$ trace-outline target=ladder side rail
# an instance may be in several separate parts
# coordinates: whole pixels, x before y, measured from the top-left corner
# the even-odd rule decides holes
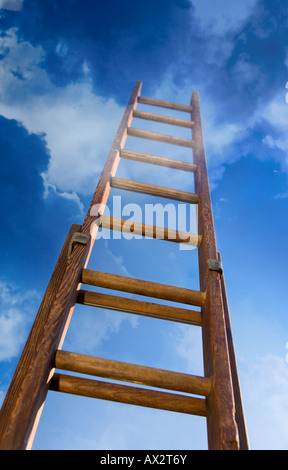
[[[77,293],[80,283],[82,269],[87,265],[95,239],[92,235],[88,244],[76,244],[72,252],[64,274],[56,293],[55,299],[47,314],[44,327],[37,337],[34,353],[30,360],[30,369],[23,382],[22,389],[22,397],[26,396],[21,403],[18,399],[18,406],[10,416],[7,430],[0,443],[0,448],[5,449],[18,450],[31,448],[34,436],[49,387],[49,383],[53,375],[54,363],[54,357],[57,350],[61,348],[67,330],[77,297]],[[98,216],[92,211],[95,204],[104,210],[110,190],[110,184],[111,176],[115,174],[120,158],[119,154],[126,141],[127,133],[127,128],[131,123],[133,112],[137,105],[142,85],[142,81],[137,81],[135,85],[112,146],[83,224],[81,232],[90,236],[91,225]]]
[[[230,369],[229,357],[225,325],[224,311],[221,290],[221,281],[219,272],[208,270],[208,259],[217,259],[217,253],[209,183],[201,120],[199,97],[198,92],[193,92],[191,101],[192,109],[191,119],[195,122],[192,133],[195,144],[193,155],[194,163],[198,165],[195,175],[195,191],[199,196],[200,201],[198,207],[198,232],[202,237],[202,242],[198,250],[199,264],[200,290],[206,292],[206,302],[202,310],[202,329],[204,364],[205,377],[212,377],[212,386],[211,393],[207,400],[207,421],[208,443],[209,449],[239,450],[238,432],[234,414],[235,407]]]
[[[64,274],[67,264],[68,249],[72,235],[81,229],[81,225],[72,224],[62,249],[50,280],[24,348],[3,403],[0,413],[0,450],[21,449],[26,441],[26,435],[33,435],[35,431],[33,428],[34,424],[40,416],[37,417],[37,410],[40,409],[46,394],[45,390],[43,396],[40,389],[37,399],[38,403],[31,405],[29,395],[32,394],[30,379],[31,370],[34,366],[33,357],[37,354],[39,343],[39,339],[42,335],[46,325],[48,313],[55,299],[56,294]],[[35,417],[31,406],[35,408]]]
[[[124,147],[133,117],[133,112],[136,108],[138,103],[138,97],[140,96],[142,85],[142,81],[137,81],[129,101],[110,151],[91,202],[90,207],[85,218],[82,228],[82,232],[87,234],[91,233],[91,227],[93,223],[96,229],[95,221],[98,216],[103,214],[110,191],[111,187],[111,179],[115,176],[120,160],[120,152]]]
[[[229,355],[231,372],[233,389],[235,404],[235,418],[237,423],[239,436],[240,450],[249,450],[249,442],[245,419],[241,392],[238,371],[234,346],[228,302],[226,289],[225,278],[223,273],[221,279],[221,284],[223,303],[227,336]],[[221,257],[218,252],[218,258],[221,262]]]

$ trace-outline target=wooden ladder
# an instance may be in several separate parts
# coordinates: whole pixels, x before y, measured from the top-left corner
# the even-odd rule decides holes
[[[47,393],[50,390],[203,416],[207,418],[208,448],[226,450],[249,449],[234,351],[224,279],[220,256],[217,252],[202,130],[198,93],[194,92],[189,106],[144,97],[140,96],[142,83],[137,81],[124,114],[84,221],[83,225],[72,225],[61,252],[3,404],[0,416],[0,449],[30,449]],[[98,227],[125,231],[126,221],[103,215],[111,187],[158,196],[198,205],[198,235],[165,230],[162,238],[180,243],[184,240],[198,248],[200,291],[196,291],[87,269],[87,265]],[[117,310],[130,313],[201,326],[203,334],[204,377],[190,375],[72,353],[61,350],[75,303]],[[120,160],[128,159],[194,173],[195,194],[114,177]],[[193,164],[177,160],[123,149],[128,135],[193,149]],[[192,139],[184,139],[130,127],[133,118],[144,119],[185,127],[192,129]],[[199,311],[92,292],[81,289],[81,284],[101,287],[201,307]],[[191,114],[191,120],[178,119],[135,110],[138,103],[176,110]],[[172,393],[101,381],[55,372],[55,369],[72,371],[126,382],[130,382],[173,391]],[[154,238],[158,236],[157,227],[134,222],[134,233]]]

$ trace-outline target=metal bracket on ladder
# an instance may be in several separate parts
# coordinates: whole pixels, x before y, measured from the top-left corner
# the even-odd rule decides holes
[[[223,270],[222,263],[220,260],[214,259],[208,259],[208,266],[209,270],[218,272],[221,276],[223,274]]]
[[[86,245],[90,240],[90,235],[83,233],[79,232],[75,232],[72,236],[72,237],[69,244],[68,251],[68,259],[69,261],[72,253],[74,243],[78,243]]]

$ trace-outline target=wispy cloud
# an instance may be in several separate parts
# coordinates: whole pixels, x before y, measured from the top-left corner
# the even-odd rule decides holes
[[[20,11],[22,9],[23,5],[23,0],[0,0],[0,9],[4,9],[16,11]]]
[[[66,338],[65,337],[64,349],[81,352],[85,354],[93,354],[97,355],[102,348],[105,347],[105,342],[113,341],[113,337],[120,334],[120,330],[126,325],[133,329],[137,327],[137,318],[132,315],[125,315],[121,312],[119,312],[91,307],[81,307],[77,306],[77,310],[74,314]]]
[[[79,215],[83,216],[84,214],[84,206],[79,196],[75,191],[69,192],[63,191],[65,192],[58,191],[56,185],[49,183],[47,173],[43,172],[41,175],[43,179],[44,187],[44,199],[46,199],[49,197],[50,191],[62,198],[70,201],[74,201],[77,206],[78,206],[79,210]]]
[[[203,352],[202,342],[201,329],[197,327],[189,327],[180,325],[179,328],[179,334],[176,341],[174,343],[178,356],[186,362],[187,372],[193,374],[199,375],[203,375]]]
[[[223,35],[241,26],[245,22],[252,11],[255,4],[256,4],[257,0],[245,0],[236,3],[228,0],[215,0],[212,2],[205,0],[190,0],[194,8],[194,14],[204,28],[215,34]]]
[[[7,118],[19,120],[30,132],[44,135],[51,155],[49,166],[45,175],[46,183],[56,187],[62,197],[67,197],[67,192],[73,191],[87,194],[93,190],[110,148],[112,136],[116,133],[123,110],[112,98],[107,100],[94,95],[88,69],[84,68],[82,80],[60,89],[52,83],[46,71],[41,66],[45,54],[41,46],[34,47],[30,43],[18,40],[16,29],[11,29],[1,38],[0,48],[4,56],[1,61],[0,79],[1,77],[0,92],[1,99],[0,113]]]
[[[242,392],[245,397],[244,406],[249,433],[252,437],[251,446],[254,450],[282,450],[287,449],[288,435],[287,423],[288,417],[288,407],[287,403],[288,385],[288,366],[285,362],[284,358],[274,355],[267,355],[254,359],[253,361],[239,362],[239,366],[242,370],[241,379]]]
[[[24,292],[12,284],[5,281],[0,281],[0,329],[1,333],[0,338],[0,361],[9,361],[17,356],[27,337],[27,332],[32,320],[30,307],[33,306],[32,312],[34,312],[35,306],[39,300],[39,294],[35,291],[28,291]]]

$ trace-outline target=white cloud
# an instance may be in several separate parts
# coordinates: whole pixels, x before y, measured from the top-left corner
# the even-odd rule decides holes
[[[17,356],[27,337],[28,328],[31,323],[31,311],[34,312],[35,303],[40,300],[36,291],[28,291],[24,293],[15,286],[0,280],[0,361],[7,361]]]
[[[283,351],[283,357],[267,353],[266,355],[255,357],[253,353],[249,359],[237,353],[238,366],[243,403],[249,441],[251,450],[288,450],[288,430],[287,426],[288,416],[288,352]],[[179,333],[173,343],[177,353],[187,363],[187,373],[203,375],[202,367],[202,351],[201,330],[195,327],[191,328],[180,326]],[[287,342],[286,351],[288,347]]]
[[[16,286],[5,281],[0,281],[0,302],[5,305],[13,306],[18,305],[25,302],[29,302],[37,299],[37,295],[38,295],[36,291],[28,291],[24,292],[24,293],[20,290]]]
[[[63,348],[81,351],[82,353],[97,354],[98,348],[102,346],[104,342],[110,340],[115,335],[121,333],[121,328],[127,326],[133,329],[138,327],[139,320],[137,315],[125,314],[121,312],[106,309],[77,305],[69,327]],[[109,247],[107,240],[101,240],[97,248],[102,254],[105,260],[105,268],[107,272],[111,272],[130,277],[133,277],[126,268],[124,262],[124,257],[115,255]],[[133,294],[125,294],[125,298],[131,298]],[[93,254],[91,261],[93,267]]]
[[[44,70],[39,66],[44,58],[44,52],[40,46],[34,47],[27,42],[18,42],[16,29],[12,28],[0,37],[0,53],[2,57],[0,63],[0,97],[1,107],[0,112],[4,115],[5,110],[13,117],[13,108],[16,110],[23,108],[29,113],[29,104],[34,93],[38,96],[40,93],[51,91],[51,86],[49,78]]]
[[[211,156],[212,153],[214,162],[215,162],[214,156],[217,155],[217,164],[221,159],[224,149],[242,137],[245,128],[238,124],[232,123],[217,124],[210,113],[210,120],[207,119],[203,127],[206,136],[205,141],[207,153],[208,151]],[[209,159],[209,155],[207,155],[208,161]]]
[[[276,198],[274,199],[284,199],[288,198],[288,191],[284,191],[284,192],[276,194],[274,197]]]
[[[49,181],[63,191],[74,191],[84,193],[93,191],[98,179],[99,174],[103,167],[119,123],[122,116],[122,109],[112,100],[106,101],[93,95],[90,83],[81,83],[69,86],[59,94],[43,96],[38,100],[34,109],[31,114],[29,128],[35,132],[45,131],[47,142],[51,155],[47,176]]]
[[[11,29],[6,36],[0,39],[0,50],[4,56],[0,63],[0,113],[7,118],[19,120],[30,132],[44,134],[51,156],[48,169],[45,175],[46,183],[56,187],[64,198],[68,191],[85,194],[93,192],[104,163],[106,159],[124,110],[111,99],[107,100],[95,95],[92,90],[92,85],[87,68],[83,71],[83,81],[59,88],[52,84],[41,64],[45,56],[44,52],[40,46],[36,47],[24,41],[18,41],[16,29]],[[63,52],[63,46],[57,48]]]
[[[23,5],[23,0],[0,0],[0,9],[4,9],[16,11],[20,11],[22,9]]]
[[[283,88],[283,92],[278,93],[273,97],[271,101],[264,105],[263,110],[260,110],[261,116],[265,119],[270,123],[280,130],[283,131],[287,129],[288,115],[288,105],[285,99],[285,93]]]
[[[107,251],[108,256],[109,254],[110,262],[111,262],[120,270],[121,274],[125,276],[132,277],[130,273],[128,271],[124,263],[124,259],[123,256],[117,256],[109,249],[107,241],[105,239],[105,248]]]
[[[54,85],[41,65],[46,55],[40,46],[36,47],[24,41],[18,41],[16,29],[11,29],[0,41],[0,51],[3,57],[0,63],[0,114],[10,119],[19,120],[31,132],[44,135],[51,155],[47,171],[42,175],[45,183],[45,197],[49,194],[49,189],[62,197],[75,201],[81,213],[83,207],[78,195],[91,193],[95,187],[123,113],[123,109],[112,100],[105,100],[93,93],[89,69],[84,62],[82,69],[83,75],[82,81],[61,88]],[[154,96],[168,100],[188,104],[193,88],[199,91],[204,135],[211,187],[212,190],[222,176],[225,170],[224,164],[236,161],[241,156],[236,152],[226,152],[230,145],[242,140],[248,130],[256,124],[258,120],[264,118],[283,132],[281,138],[268,137],[263,142],[286,151],[288,147],[288,141],[286,137],[287,121],[287,105],[282,97],[277,97],[264,107],[256,109],[254,115],[241,124],[233,122],[218,122],[215,105],[212,100],[207,100],[203,86],[192,85],[190,80],[180,87],[175,84],[172,71],[155,91]],[[247,83],[258,73],[258,68],[249,63],[243,55],[235,65],[235,74],[240,73]],[[138,179],[142,177],[150,180],[152,176],[149,166],[134,166],[129,163],[128,168],[122,176]],[[190,175],[184,175],[174,171],[171,183],[176,188],[190,186]],[[191,160],[191,152],[187,158],[185,149],[170,146],[169,153],[164,155],[186,160]],[[244,7],[238,7],[234,13],[236,22],[247,14],[253,2],[246,2]],[[56,48],[58,54],[65,55],[67,47],[61,41]],[[196,1],[195,6],[200,16],[203,7]],[[142,141],[143,149],[149,153],[148,142]],[[162,169],[164,181],[170,170]],[[208,16],[207,21],[213,17],[213,10]],[[147,123],[141,123],[140,128]],[[137,140],[137,147],[141,140]]]
[[[67,350],[77,351],[86,354],[93,354],[97,355],[103,346],[104,343],[119,335],[121,328],[128,324],[132,329],[137,328],[138,320],[136,316],[127,314],[120,312],[92,307],[86,307],[77,306],[77,311],[74,312],[65,341],[63,348]]]
[[[232,2],[229,0],[214,0],[213,2],[205,0],[190,0],[195,9],[195,15],[205,29],[209,29],[210,32],[222,35],[241,26],[250,14],[257,0],[243,0],[240,2]]]
[[[272,137],[270,136],[272,135],[268,134],[262,139],[262,142],[266,144],[267,146],[268,144],[268,147],[272,148],[276,148],[278,145],[276,140]]]
[[[283,151],[280,153],[274,152],[275,159],[281,165],[282,171],[288,172],[288,139],[287,135],[288,119],[288,105],[285,99],[285,91],[278,93],[267,103],[256,111],[255,114],[251,120],[254,125],[259,121],[264,120],[269,123],[271,127],[271,131],[263,138],[262,142],[267,145],[271,149],[277,149]]]
[[[200,328],[191,326],[192,327],[187,327],[187,325],[179,325],[179,334],[174,343],[178,356],[185,360],[187,369],[187,373],[198,375],[203,375],[203,356],[202,337],[202,333]]]
[[[166,80],[163,87],[161,85],[162,95],[171,96],[170,100],[188,105],[193,91],[198,91],[199,95],[203,129],[205,145],[207,153],[207,159],[209,159],[209,155],[213,150],[213,153],[222,153],[225,147],[229,145],[241,136],[244,128],[238,124],[226,122],[222,124],[217,118],[217,111],[213,100],[208,100],[202,84],[194,83],[192,89],[191,82],[187,81],[186,85],[178,88],[174,85],[175,91],[171,85],[173,93],[169,92],[170,86],[170,82]],[[171,76],[170,81],[174,80]]]
[[[43,179],[44,187],[44,196],[43,194],[44,199],[48,198],[51,191],[64,199],[72,201],[74,201],[77,206],[78,206],[80,215],[84,216],[84,206],[80,199],[80,198],[77,193],[73,192],[65,192],[58,191],[56,185],[49,183],[48,178],[48,173],[43,172],[41,175]]]
[[[78,193],[87,194],[92,192],[97,182],[116,132],[124,110],[111,99],[106,101],[93,93],[89,70],[84,62],[83,67],[83,80],[60,88],[53,85],[41,64],[46,56],[41,46],[35,47],[24,41],[18,41],[17,30],[11,29],[6,36],[0,39],[0,51],[4,57],[0,63],[0,114],[10,119],[19,120],[31,132],[44,135],[51,155],[48,169],[43,175],[47,196],[49,188],[61,196],[74,200],[81,212],[82,208]],[[243,136],[244,127],[234,123],[218,123],[213,103],[207,101],[201,87],[196,87],[200,92],[207,159],[210,165],[211,189],[222,176],[227,158],[224,154],[226,148]],[[191,81],[180,87],[175,85],[172,74],[167,76],[155,92],[155,96],[167,100],[188,104],[192,93]],[[163,155],[190,161],[192,155],[180,147],[166,146],[162,148],[160,143],[155,152]],[[150,178],[158,172],[151,173],[149,166],[134,166],[130,164],[122,176],[138,179]],[[175,187],[190,187],[190,175],[174,171],[171,183]],[[137,150],[152,153],[149,149],[150,142],[137,140]],[[66,47],[64,43],[59,43],[56,48],[58,54],[65,55]],[[161,169],[163,179],[171,175],[170,169]],[[177,129],[177,135],[189,131],[185,129]],[[141,122],[140,127],[144,128],[147,123]],[[169,116],[174,113],[169,110]],[[127,142],[128,149],[131,142]],[[233,158],[230,154],[229,161]]]
[[[188,104],[193,90],[197,90],[199,94],[205,147],[208,165],[210,188],[214,189],[223,176],[226,165],[234,163],[245,155],[246,150],[238,151],[236,144],[241,143],[254,128],[265,121],[271,126],[269,132],[262,140],[271,150],[268,154],[269,158],[274,158],[275,162],[280,163],[282,171],[288,173],[288,139],[287,135],[288,121],[288,100],[286,96],[285,83],[283,85],[283,89],[278,92],[268,101],[263,100],[259,102],[252,113],[240,122],[219,121],[216,105],[212,98],[208,98],[202,83],[193,83],[189,80],[178,88],[173,79],[173,74],[169,74],[155,92],[155,96],[171,101]],[[261,75],[257,67],[250,63],[243,54],[236,63],[234,69],[234,75],[241,74],[241,80],[248,84]],[[266,158],[266,153],[254,155],[258,158]],[[286,192],[278,196],[286,198]],[[278,149],[282,152],[272,152]]]
[[[238,152],[234,145],[242,141],[256,126],[266,121],[270,126],[271,130],[262,140],[273,152],[269,152],[269,158],[274,158],[275,162],[280,163],[282,171],[288,173],[288,139],[287,135],[288,121],[288,105],[285,100],[285,92],[283,86],[283,91],[277,92],[267,103],[263,100],[255,109],[253,113],[240,123],[230,122],[219,123],[216,117],[216,110],[214,104],[205,98],[205,92],[199,95],[204,97],[201,101],[201,109],[204,138],[208,164],[211,188],[212,189],[222,177],[225,170],[223,165],[233,163],[242,157],[243,153]],[[237,64],[241,68],[246,69],[246,75],[243,71],[243,80],[249,81],[258,73],[257,69],[243,62]],[[265,155],[257,155],[257,158],[265,158]],[[277,153],[273,149],[283,151]],[[228,151],[233,146],[233,152]]]
[[[26,323],[24,318],[20,310],[15,308],[8,308],[0,317],[0,328],[1,332],[0,341],[0,361],[7,360],[17,356],[19,352],[19,348],[22,343],[23,345],[24,338],[23,331]]]
[[[84,398],[60,394],[51,394],[50,398],[46,401],[41,420],[46,420],[46,425],[41,428],[41,421],[34,442],[34,450],[64,449],[85,450],[113,450],[117,449],[128,450],[173,450],[186,449],[207,450],[207,435],[205,418],[182,413],[178,413],[119,403],[114,403],[102,400],[88,400]]]
[[[246,420],[251,449],[256,450],[288,450],[288,432],[287,424],[288,418],[288,366],[284,359],[280,357],[266,354],[266,356],[255,358],[253,362],[239,363],[239,368],[241,368],[241,385],[243,397]]]
[[[251,61],[249,54],[245,53],[240,54],[232,72],[234,77],[232,79],[235,84],[239,84],[241,88],[250,84],[253,86],[256,83],[260,83],[265,78],[261,72],[257,64]]]

